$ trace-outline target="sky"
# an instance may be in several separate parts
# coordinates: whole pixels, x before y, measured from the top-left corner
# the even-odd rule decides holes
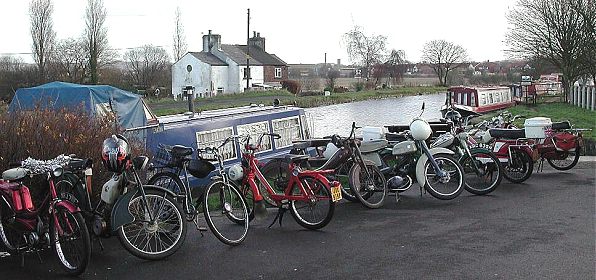
[[[350,62],[341,36],[356,25],[361,26],[366,35],[386,35],[388,49],[404,50],[408,60],[419,63],[424,44],[430,40],[444,39],[466,48],[470,61],[493,61],[506,59],[504,39],[508,27],[506,17],[507,12],[515,6],[515,0],[414,0],[410,1],[394,0],[389,1],[363,0],[328,1],[320,0],[283,1],[257,0],[250,1],[222,0],[217,1],[175,0],[103,0],[107,13],[106,23],[110,47],[122,51],[148,44],[165,47],[172,54],[175,11],[178,6],[182,12],[182,21],[189,51],[202,51],[202,34],[207,34],[208,30],[221,35],[223,44],[245,44],[247,33],[247,8],[251,12],[250,30],[260,32],[261,36],[266,38],[266,51],[277,55],[289,64],[306,63],[322,63],[327,52],[327,62],[335,62],[340,58],[343,65]],[[31,62],[31,38],[29,29],[28,0],[0,0],[0,55],[19,54],[26,62]],[[53,0],[54,6],[53,20],[58,39],[81,36],[85,26],[84,16],[87,0]]]

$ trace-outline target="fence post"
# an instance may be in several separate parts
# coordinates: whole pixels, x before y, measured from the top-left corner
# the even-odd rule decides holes
[[[592,94],[591,95],[592,98],[591,103],[591,109],[593,112],[596,108],[596,85],[591,87]]]
[[[572,105],[577,106],[578,104],[578,88],[577,86],[573,86],[573,101]]]

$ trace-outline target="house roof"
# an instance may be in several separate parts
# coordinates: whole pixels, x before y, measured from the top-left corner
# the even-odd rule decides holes
[[[206,52],[190,52],[193,56],[205,63],[209,64],[213,66],[227,66],[228,64],[218,58],[214,55],[210,53]]]
[[[270,54],[266,52],[260,48],[256,47],[252,47],[250,50],[250,58],[251,56],[250,64],[262,66],[267,65],[279,66],[280,65],[286,65],[286,63],[274,54]],[[222,49],[232,60],[240,65],[246,65],[247,45],[232,45],[222,44],[221,47]]]

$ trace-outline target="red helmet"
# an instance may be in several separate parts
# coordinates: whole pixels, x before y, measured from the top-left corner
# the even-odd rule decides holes
[[[113,135],[105,140],[104,139],[102,150],[102,163],[106,169],[112,172],[120,173],[124,172],[127,167],[130,156],[130,148],[128,142],[124,136],[120,135]]]

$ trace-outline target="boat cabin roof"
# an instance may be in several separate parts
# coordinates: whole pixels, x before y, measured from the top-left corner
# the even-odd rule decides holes
[[[302,108],[290,106],[271,106],[249,105],[251,106],[246,106],[231,108],[212,110],[204,111],[192,114],[189,112],[183,114],[179,114],[163,116],[158,118],[159,123],[164,125],[178,123],[178,122],[199,121],[203,120],[208,121],[222,120],[231,118],[234,119],[240,118],[246,116],[252,116],[265,115],[273,113],[299,110]]]
[[[504,90],[509,90],[509,87],[497,86],[491,86],[483,87],[479,86],[475,87],[458,86],[456,87],[451,87],[447,90],[450,92],[478,92],[485,91]]]

